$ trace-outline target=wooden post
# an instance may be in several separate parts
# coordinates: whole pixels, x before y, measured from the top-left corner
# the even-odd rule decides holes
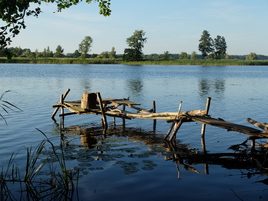
[[[155,113],[156,113],[156,105],[154,100],[152,103],[152,112]]]
[[[205,134],[206,124],[202,124],[201,133],[201,138],[204,138]]]
[[[96,94],[98,98],[100,108],[102,115],[102,121],[103,127],[106,131],[107,127],[107,122],[105,112],[104,110],[101,96],[99,92],[96,93]]]
[[[166,134],[164,139],[167,139],[171,132],[175,124],[175,121],[173,121],[167,133],[168,134]]]
[[[61,106],[61,116],[62,114],[60,125],[62,126],[60,126],[62,130],[64,127],[64,108],[65,107]],[[65,95],[61,94],[60,99],[60,103],[63,104],[64,102],[64,96]]]
[[[205,113],[207,116],[210,108],[211,97],[208,97],[207,100],[205,112]]]
[[[174,136],[175,135],[176,135],[177,130],[174,134],[174,132],[176,128],[177,124],[176,119],[180,118],[179,117],[179,115],[181,111],[182,105],[182,101],[180,101],[179,108],[178,109],[178,113],[175,119],[172,123],[166,135],[165,134],[165,139],[167,139],[175,125],[175,128],[171,137],[170,136],[170,141]],[[178,127],[177,131],[178,129],[179,129]]]
[[[122,118],[122,125],[124,129],[125,126],[125,118]],[[123,103],[122,108],[123,113],[125,110],[125,105]]]
[[[96,93],[84,93],[82,94],[81,103],[81,108],[84,109],[89,109],[96,108],[97,98],[97,97]]]
[[[205,112],[205,115],[209,115],[208,114],[210,107],[211,97],[208,97],[207,100]],[[202,124],[201,133],[201,137],[204,138],[205,134],[206,124]]]
[[[69,87],[64,94],[62,94],[64,95],[60,97],[60,102],[63,102],[66,97],[70,91]],[[51,117],[52,119],[56,119],[54,118],[60,107],[57,107],[54,111]]]
[[[183,121],[181,118],[180,121],[175,123],[175,127],[173,132],[171,136],[170,137],[169,141],[173,140],[176,136],[176,134],[183,122]]]
[[[63,94],[61,94],[60,99],[60,103],[63,104],[64,102]],[[64,108],[65,107],[61,106],[61,113],[63,117],[64,115]]]
[[[206,147],[205,140],[204,136],[201,136],[201,140],[202,150],[203,154],[204,154],[208,153],[206,151]],[[205,125],[204,123],[202,126]]]
[[[156,105],[154,100],[152,103],[152,112],[155,113],[156,113]],[[156,119],[154,119],[153,122],[153,130],[155,133],[156,129]]]
[[[255,151],[255,138],[252,138],[251,143],[251,151]]]
[[[180,104],[178,110],[178,117],[180,113],[182,108],[182,101],[180,101]]]

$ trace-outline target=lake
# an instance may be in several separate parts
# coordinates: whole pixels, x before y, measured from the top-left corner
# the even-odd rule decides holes
[[[194,159],[195,154],[202,153],[202,145],[200,136],[201,124],[192,122],[184,123],[177,134],[176,144],[171,145],[163,139],[171,125],[165,121],[157,120],[155,130],[153,126],[153,120],[144,120],[138,119],[126,120],[126,126],[122,128],[122,121],[108,117],[109,128],[105,137],[102,134],[100,115],[76,115],[66,116],[64,124],[65,130],[61,132],[58,126],[60,119],[57,115],[55,124],[50,117],[54,110],[51,106],[60,101],[60,97],[68,88],[72,89],[65,100],[80,100],[83,92],[100,92],[103,98],[129,98],[133,101],[140,103],[142,108],[152,109],[152,101],[156,101],[156,112],[176,112],[182,100],[182,111],[195,110],[204,110],[206,105],[207,97],[212,97],[209,114],[213,117],[240,124],[254,127],[245,120],[249,117],[262,123],[267,122],[267,109],[268,99],[267,95],[268,71],[268,66],[169,66],[157,65],[151,66],[103,65],[4,64],[0,64],[0,94],[8,90],[3,99],[19,107],[22,111],[18,112],[11,111],[7,115],[2,109],[0,112],[5,118],[8,124],[0,120],[1,158],[1,167],[6,165],[12,153],[16,153],[16,163],[21,169],[25,169],[26,147],[35,147],[45,138],[41,130],[57,148],[64,137],[66,159],[66,163],[69,169],[79,170],[78,191],[72,200],[170,200],[268,200],[267,173],[263,169],[251,166],[246,162],[239,160],[240,154],[228,158],[228,154],[248,153],[250,142],[238,150],[229,149],[231,146],[243,143],[249,135],[236,132],[228,132],[224,129],[208,126],[206,128],[205,140],[207,153],[212,154],[220,153],[225,156],[217,159],[211,158],[205,160],[200,156]],[[43,151],[40,159],[47,157],[51,148],[48,143],[45,151]],[[14,191],[13,198],[19,200],[22,195]],[[264,144],[267,140],[260,140]]]

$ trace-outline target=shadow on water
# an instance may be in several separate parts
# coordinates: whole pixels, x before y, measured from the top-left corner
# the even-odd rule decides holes
[[[176,165],[175,166],[179,180],[185,170],[195,174],[205,175],[209,173],[210,166],[216,165],[228,170],[232,169],[236,169],[240,170],[241,176],[250,179],[256,176],[262,175],[265,179],[254,181],[268,186],[268,163],[267,159],[268,151],[265,147],[256,148],[253,152],[249,146],[244,142],[240,144],[230,146],[230,153],[209,153],[209,149],[200,151],[189,144],[183,143],[177,139],[170,141],[166,141],[163,134],[159,134],[154,131],[146,130],[138,128],[118,126],[114,124],[104,131],[101,126],[93,124],[89,125],[76,125],[63,128],[59,127],[54,128],[53,134],[60,138],[60,145],[54,145],[48,138],[47,141],[51,145],[44,148],[45,140],[38,149],[38,152],[31,152],[29,148],[28,155],[32,158],[36,158],[28,165],[34,169],[29,169],[30,180],[25,180],[25,178],[19,178],[20,170],[14,167],[13,162],[11,174],[7,171],[1,173],[1,200],[22,200],[25,198],[35,200],[54,200],[55,197],[59,200],[79,200],[79,180],[86,175],[104,171],[112,167],[121,170],[124,175],[132,175],[144,171],[153,171],[164,160]],[[47,164],[48,167],[38,171],[40,166],[36,165],[40,159],[40,165]],[[13,183],[19,184],[18,189]],[[20,187],[25,183],[25,188]],[[202,164],[204,168],[200,168]]]
[[[91,127],[85,126],[73,126],[67,127],[61,135],[61,137],[66,145],[66,160],[78,160],[78,168],[86,174],[90,171],[104,169],[106,165],[98,166],[99,161],[109,162],[113,161],[114,165],[119,165],[123,169],[125,174],[132,174],[142,170],[152,170],[158,165],[154,158],[162,156],[163,160],[175,162],[178,172],[178,176],[180,179],[180,167],[184,168],[185,170],[200,174],[209,174],[209,169],[210,165],[217,165],[227,169],[240,169],[241,175],[250,178],[255,175],[261,175],[268,176],[268,149],[262,146],[252,151],[250,146],[246,144],[246,141],[229,147],[230,153],[209,153],[209,149],[200,151],[189,144],[186,144],[177,139],[170,142],[165,140],[162,134],[157,134],[153,131],[144,130],[140,128],[128,128],[120,126],[112,126],[103,135],[103,128],[96,126]],[[71,144],[73,136],[79,136],[80,144]],[[259,182],[268,184],[268,178]],[[197,165],[204,165],[204,170],[196,170],[201,167]]]

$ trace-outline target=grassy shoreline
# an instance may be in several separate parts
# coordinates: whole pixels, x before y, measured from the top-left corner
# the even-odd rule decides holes
[[[111,64],[134,65],[193,65],[216,66],[233,65],[237,66],[254,65],[268,66],[268,60],[240,60],[236,59],[232,60],[199,60],[201,59],[193,60],[180,60],[156,61],[158,60],[152,61],[147,60],[143,61],[127,62],[121,60],[121,59],[95,59],[66,58],[40,58],[36,59],[22,58],[14,58],[9,60],[5,58],[0,58],[0,63],[14,63],[43,64]]]

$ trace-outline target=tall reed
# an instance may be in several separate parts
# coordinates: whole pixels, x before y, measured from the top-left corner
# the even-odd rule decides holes
[[[74,200],[74,196],[79,194],[77,192],[78,185],[79,171],[75,170],[67,169],[64,154],[62,141],[59,151],[44,133],[38,129],[36,129],[46,137],[35,149],[27,147],[26,150],[26,154],[25,169],[22,170],[22,167],[16,164],[15,158],[17,154],[12,154],[6,166],[1,169],[0,176],[0,182],[1,200],[70,200]],[[47,143],[49,144],[52,150],[52,154],[51,154],[41,161],[41,156],[42,152],[45,148]],[[43,171],[48,171],[46,175],[49,175],[44,177],[41,173],[44,168],[47,168]],[[56,158],[56,162],[52,162],[48,159],[52,158]]]

